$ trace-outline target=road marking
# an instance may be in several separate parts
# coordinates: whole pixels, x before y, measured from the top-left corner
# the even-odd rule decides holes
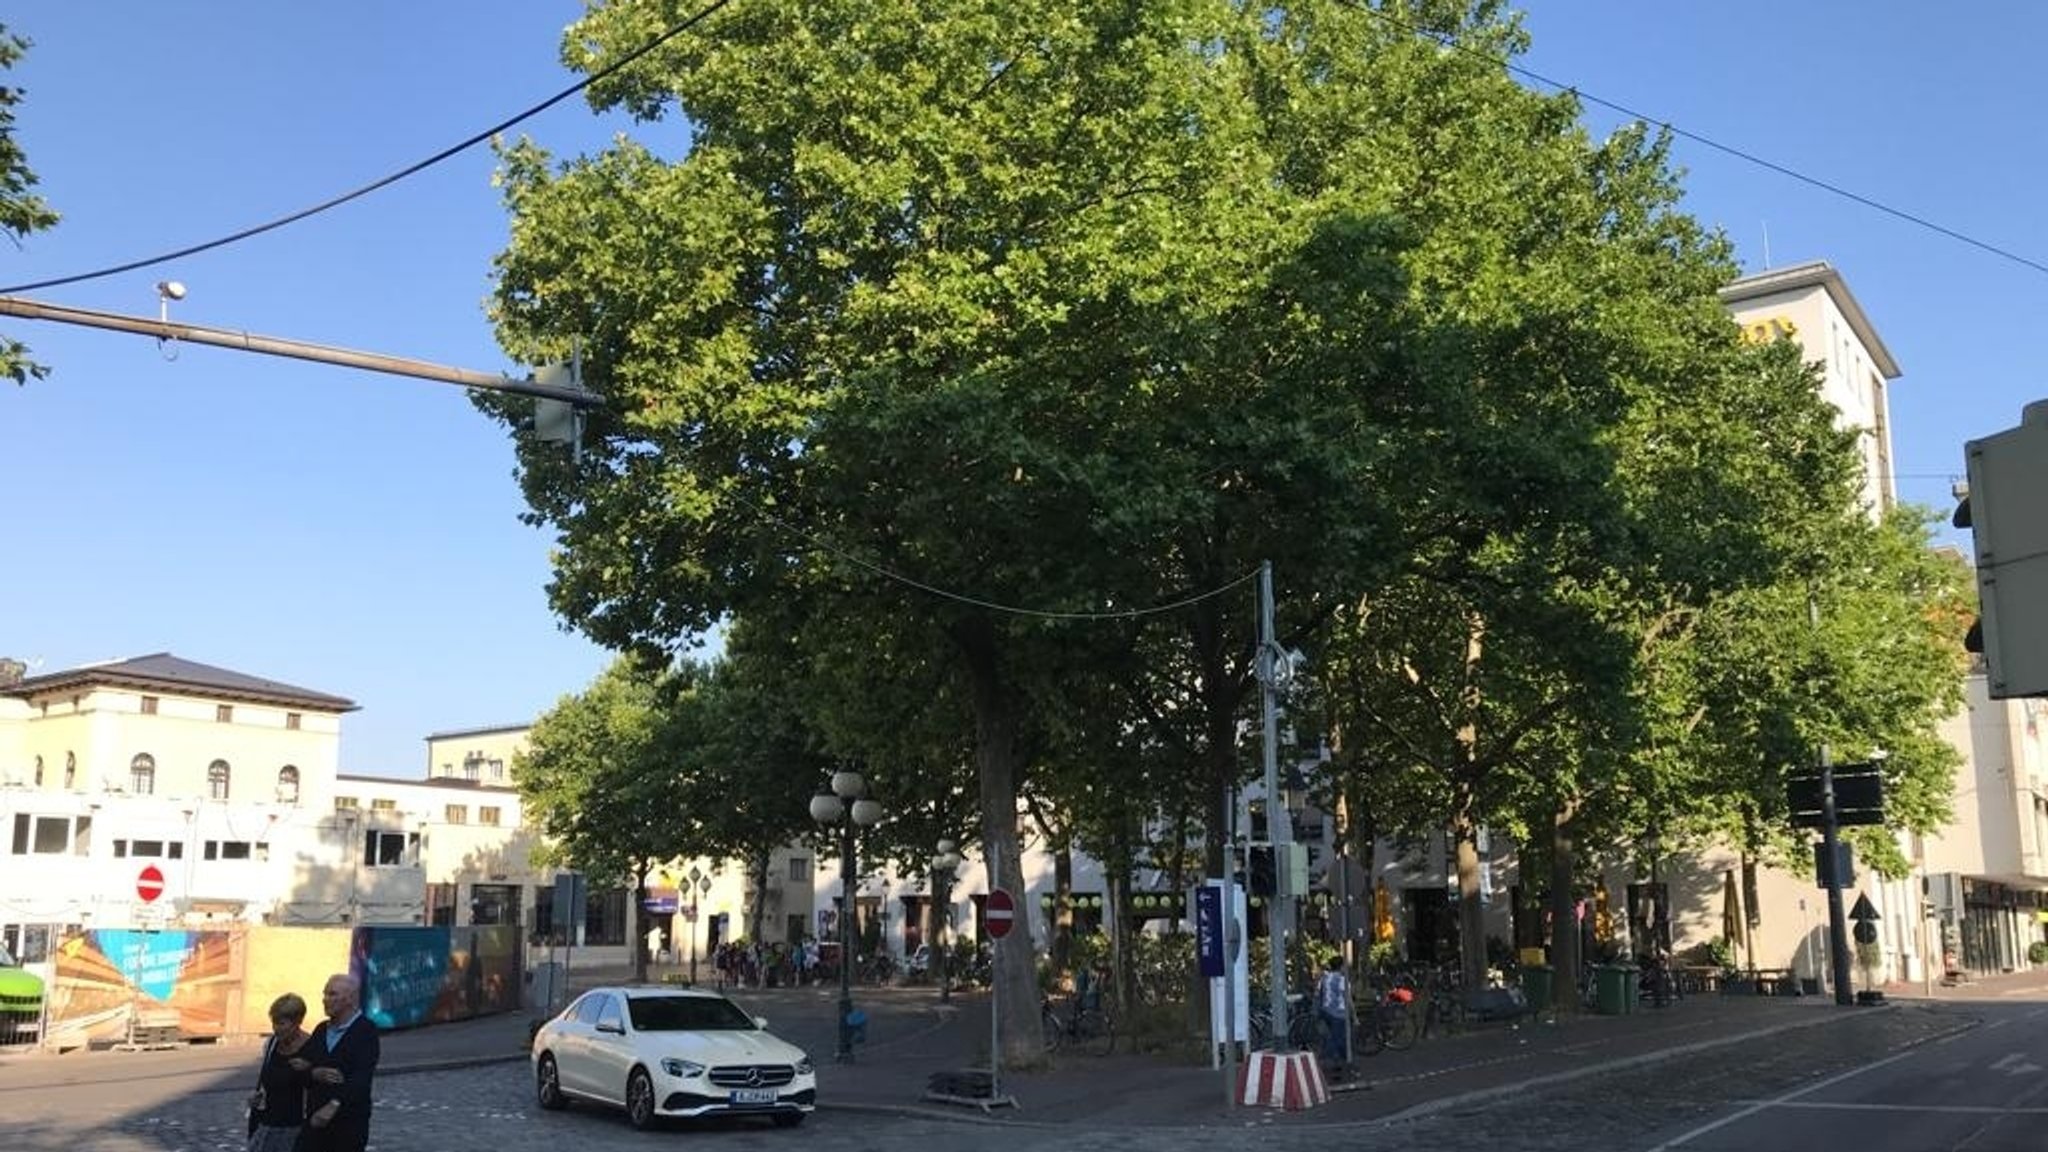
[[[2043,1071],[2043,1067],[2027,1060],[2025,1052],[2014,1052],[1989,1065],[1991,1069],[2004,1072],[2009,1076],[2020,1076]]]
[[[1919,1048],[1915,1046],[1887,1057],[1771,1099],[1758,1102],[1728,1116],[1699,1126],[1653,1148],[1648,1152],[1665,1152],[1689,1143],[1702,1136],[1752,1116],[1769,1108],[1780,1106],[1916,1054]]]
[[[1914,1113],[1929,1113],[2002,1116],[2011,1115],[2048,1115],[2048,1107],[2022,1107],[1955,1105],[1933,1105],[1807,1101],[1796,1101],[1776,1104],[1764,1103],[1760,1107],[1779,1107],[1788,1109]]]

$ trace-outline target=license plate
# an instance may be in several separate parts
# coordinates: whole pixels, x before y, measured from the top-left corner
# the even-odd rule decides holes
[[[777,1103],[777,1092],[772,1089],[734,1089],[730,1095],[730,1103],[737,1105],[756,1105]]]

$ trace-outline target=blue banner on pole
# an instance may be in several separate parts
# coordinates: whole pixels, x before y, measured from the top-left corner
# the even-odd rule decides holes
[[[1223,918],[1220,887],[1205,885],[1196,890],[1196,936],[1199,972],[1205,978],[1221,978],[1225,973]]]

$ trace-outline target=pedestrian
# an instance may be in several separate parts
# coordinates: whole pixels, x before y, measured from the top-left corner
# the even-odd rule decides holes
[[[305,1123],[295,1144],[296,1152],[366,1152],[370,1127],[374,1073],[380,1057],[380,1042],[376,1026],[362,1014],[360,983],[350,974],[336,974],[327,980],[321,995],[326,1016],[302,1051],[310,1055]]]
[[[661,958],[662,946],[662,934],[659,926],[649,928],[646,938],[646,946],[650,964],[658,964]]]
[[[1323,1056],[1326,1064],[1333,1069],[1346,1068],[1349,1062],[1349,1026],[1350,990],[1341,955],[1332,955],[1325,963],[1325,969],[1319,978],[1316,993],[1316,1006],[1324,1028]]]
[[[293,1148],[305,1116],[309,1064],[301,1054],[311,1035],[304,1027],[308,1006],[301,996],[288,993],[274,1000],[267,1013],[273,1032],[266,1040],[258,1073],[258,1085],[249,1102],[248,1131],[248,1152],[289,1152]]]

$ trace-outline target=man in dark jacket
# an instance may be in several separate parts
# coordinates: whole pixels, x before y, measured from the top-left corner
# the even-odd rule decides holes
[[[326,1016],[301,1051],[311,1063],[306,1120],[297,1143],[297,1152],[364,1152],[368,1143],[374,1073],[381,1052],[377,1028],[361,1014],[359,982],[348,974],[336,974],[328,979],[321,995]]]

